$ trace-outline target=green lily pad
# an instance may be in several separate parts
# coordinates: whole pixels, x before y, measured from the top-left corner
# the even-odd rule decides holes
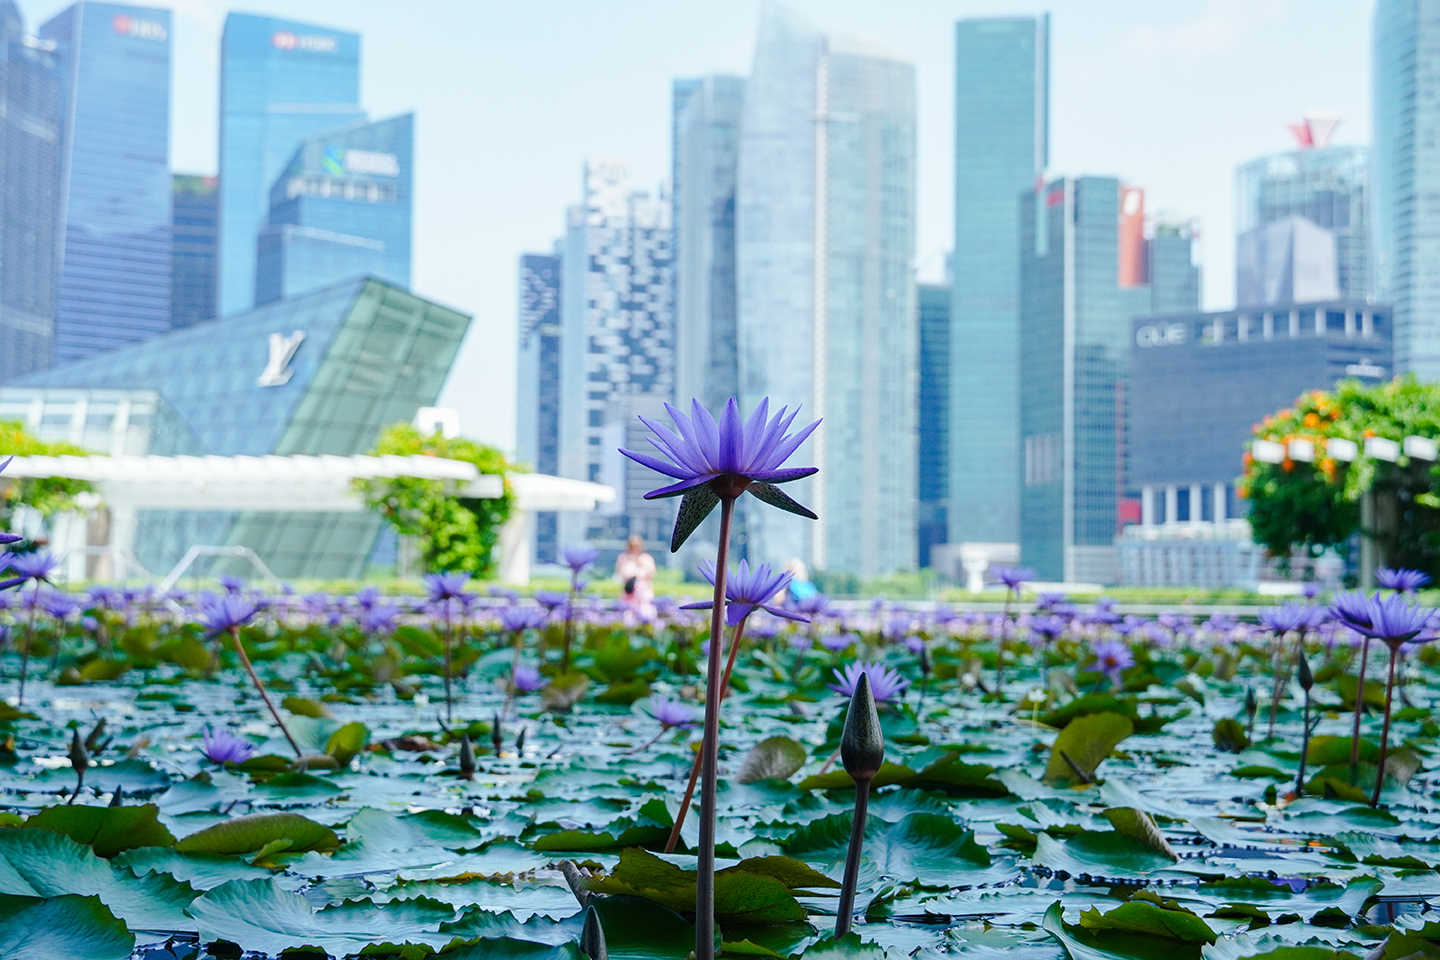
[[[246,854],[255,852],[277,841],[286,841],[285,849],[291,852],[315,850],[334,850],[340,843],[334,831],[298,814],[278,813],[236,817],[187,836],[175,843],[175,849],[182,853]]]
[[[166,847],[174,845],[175,839],[168,829],[158,821],[158,808],[154,803],[130,807],[56,806],[48,808],[30,817],[25,824],[26,828],[44,829],[63,834],[81,844],[91,847],[98,856],[109,858],[123,851],[139,847]]]
[[[748,751],[736,776],[738,782],[748,784],[767,779],[787,780],[804,765],[808,756],[804,747],[793,739],[782,736],[774,736],[761,741]]]
[[[136,940],[126,927],[97,896],[65,895],[47,898],[7,895],[0,895],[0,955],[10,960],[127,960],[133,951]]]
[[[1046,784],[1069,784],[1093,782],[1095,771],[1103,760],[1107,758],[1118,744],[1134,732],[1134,725],[1129,718],[1113,713],[1095,713],[1078,717],[1068,723],[1055,740],[1043,779]]]

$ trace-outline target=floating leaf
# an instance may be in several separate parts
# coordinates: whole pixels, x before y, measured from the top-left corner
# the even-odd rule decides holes
[[[1147,848],[1177,861],[1179,857],[1148,814],[1137,809],[1125,807],[1107,809],[1103,814],[1118,833],[1137,841]]]
[[[334,850],[340,843],[334,831],[298,814],[289,813],[254,815],[232,818],[181,839],[174,846],[181,853],[250,854],[277,841],[286,841],[284,849],[294,852],[314,850]]]
[[[97,896],[65,895],[47,898],[0,895],[0,956],[10,960],[127,960],[134,950],[135,938],[126,927]]]
[[[1130,719],[1115,713],[1096,713],[1079,717],[1068,723],[1055,739],[1043,779],[1046,784],[1070,784],[1094,782],[1094,773],[1102,761],[1107,758],[1118,744],[1134,732],[1134,725]]]
[[[1250,746],[1250,741],[1245,732],[1244,726],[1239,720],[1232,718],[1222,718],[1216,722],[1212,731],[1212,737],[1217,747],[1230,753],[1238,753]]]
[[[349,766],[352,759],[366,748],[369,742],[370,734],[368,728],[362,723],[355,721],[346,724],[334,732],[329,738],[325,746],[325,753],[333,756],[341,768]]]
[[[29,818],[24,825],[28,828],[45,829],[68,836],[78,843],[91,847],[98,856],[109,858],[123,851],[139,847],[170,847],[176,841],[168,829],[158,821],[158,807],[154,804],[127,807],[59,806],[47,808]]]
[[[738,782],[747,784],[770,778],[786,780],[803,766],[807,758],[807,752],[803,746],[791,738],[780,736],[763,739],[747,752],[736,778]]]
[[[1153,935],[1178,941],[1185,944],[1212,944],[1218,939],[1216,933],[1193,912],[1181,906],[1174,900],[1164,900],[1151,891],[1141,889],[1128,901],[1103,914],[1096,907],[1080,915],[1080,926],[1093,931],[1112,930]]]

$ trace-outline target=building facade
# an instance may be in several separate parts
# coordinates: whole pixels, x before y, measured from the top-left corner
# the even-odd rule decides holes
[[[876,46],[822,33],[777,3],[763,8],[752,76],[746,90],[737,189],[737,257],[739,372],[742,409],[747,413],[767,396],[773,405],[801,406],[803,418],[826,420],[806,446],[805,462],[820,467],[819,474],[786,490],[820,515],[817,523],[747,502],[744,510],[749,558],[780,564],[798,558],[819,569],[871,577],[913,567],[916,561],[916,409],[918,340],[913,272],[916,202],[915,78],[913,64]]]
[[[920,567],[932,567],[931,547],[948,542],[947,509],[949,489],[949,418],[950,322],[952,294],[949,286],[921,285],[917,287],[919,320],[919,380],[917,394],[917,500],[917,561]]]
[[[306,139],[363,122],[367,115],[359,105],[360,37],[355,33],[252,14],[231,13],[227,16],[222,40],[219,166],[220,188],[220,218],[218,310],[220,317],[250,309],[255,303],[257,237],[268,222],[272,188]]]
[[[1371,181],[1373,197],[1375,298],[1393,305],[1395,364],[1399,372],[1413,371],[1421,380],[1440,380],[1440,209],[1430,200],[1440,188],[1440,104],[1432,94],[1440,77],[1435,70],[1440,60],[1440,4],[1433,0],[1376,0],[1372,30],[1372,79],[1373,155]]]
[[[652,543],[669,541],[663,522],[652,518],[657,506],[642,499],[647,488],[629,484],[619,451],[628,420],[674,398],[672,225],[668,190],[663,186],[654,194],[632,190],[627,164],[622,160],[591,158],[584,167],[582,204],[570,208],[561,254],[558,461],[560,476],[609,484],[617,487],[617,501],[594,514],[561,514],[556,538],[561,545],[587,540],[603,550],[619,552],[628,536],[636,533]]]
[[[955,240],[953,262],[950,416],[949,542],[1013,544],[1020,538],[1020,368],[1020,193],[1037,185],[1048,162],[1049,16],[961,20],[956,25]]]
[[[407,114],[310,138],[300,146],[271,189],[268,223],[258,236],[254,290],[257,305],[291,297],[352,277],[371,276],[405,288],[410,285],[414,115]]]
[[[176,174],[173,178],[172,230],[171,329],[178,329],[216,318],[216,286],[218,255],[218,177]]]
[[[1115,539],[1125,511],[1124,475],[1127,366],[1132,318],[1150,313],[1154,302],[1176,302],[1180,294],[1165,285],[1175,283],[1183,290],[1199,290],[1195,272],[1169,271],[1148,279],[1149,247],[1143,231],[1143,193],[1110,177],[1082,177],[1053,180],[1042,191],[1022,193],[1020,334],[1021,494],[1020,560],[1044,581],[1112,583],[1119,577]]]
[[[471,318],[374,279],[351,280],[290,300],[276,302],[236,316],[175,331],[155,340],[99,355],[23,379],[16,387],[82,389],[99,402],[97,391],[153,391],[188,434],[174,437],[175,452],[199,455],[352,455],[370,452],[384,427],[414,418],[419,407],[434,406]],[[377,514],[186,512],[148,511],[137,517],[136,552],[143,566],[152,570],[168,569],[193,545],[248,546],[280,577],[355,578],[361,576],[383,529]]]
[[[52,45],[27,40],[21,15],[13,0],[0,0],[0,383],[51,365],[58,286],[59,248],[58,230],[61,206],[61,153],[64,131],[65,103],[62,67]]]
[[[524,254],[519,261],[519,323],[517,393],[517,458],[538,473],[558,476],[560,467],[559,453],[561,324],[560,317],[562,259],[557,255]],[[535,520],[534,558],[541,563],[559,563],[557,513],[537,513]]]
[[[685,402],[694,397],[713,412],[732,397],[739,397],[735,242],[736,182],[746,79],[734,76],[714,75],[675,81],[673,88],[672,200],[674,224],[675,290],[675,362],[676,396]]]
[[[61,151],[61,258],[52,361],[57,365],[154,337],[170,329],[172,179],[169,168],[170,18],[169,10],[81,1],[41,26],[40,38],[53,46],[63,68],[66,122]]]

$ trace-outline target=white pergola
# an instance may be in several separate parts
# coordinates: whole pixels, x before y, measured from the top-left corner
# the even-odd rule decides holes
[[[361,512],[368,508],[353,487],[353,480],[401,477],[455,481],[459,495],[471,498],[497,498],[504,492],[498,475],[483,474],[471,463],[428,456],[319,456],[75,456],[14,458],[0,478],[66,478],[91,482],[111,516],[106,544],[86,544],[83,524],[56,539],[73,548],[81,568],[73,576],[84,579],[83,558],[86,552],[110,553],[117,559],[132,554],[136,512],[143,510],[182,510],[272,512]],[[516,505],[500,535],[500,576],[509,583],[528,583],[534,512],[590,510],[615,500],[616,490],[606,485],[539,474],[512,474],[509,478]]]

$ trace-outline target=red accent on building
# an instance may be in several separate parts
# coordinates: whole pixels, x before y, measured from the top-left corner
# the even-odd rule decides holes
[[[1143,287],[1148,281],[1146,246],[1144,231],[1144,191],[1140,188],[1121,186],[1119,194],[1118,254],[1118,285],[1123,288]]]

